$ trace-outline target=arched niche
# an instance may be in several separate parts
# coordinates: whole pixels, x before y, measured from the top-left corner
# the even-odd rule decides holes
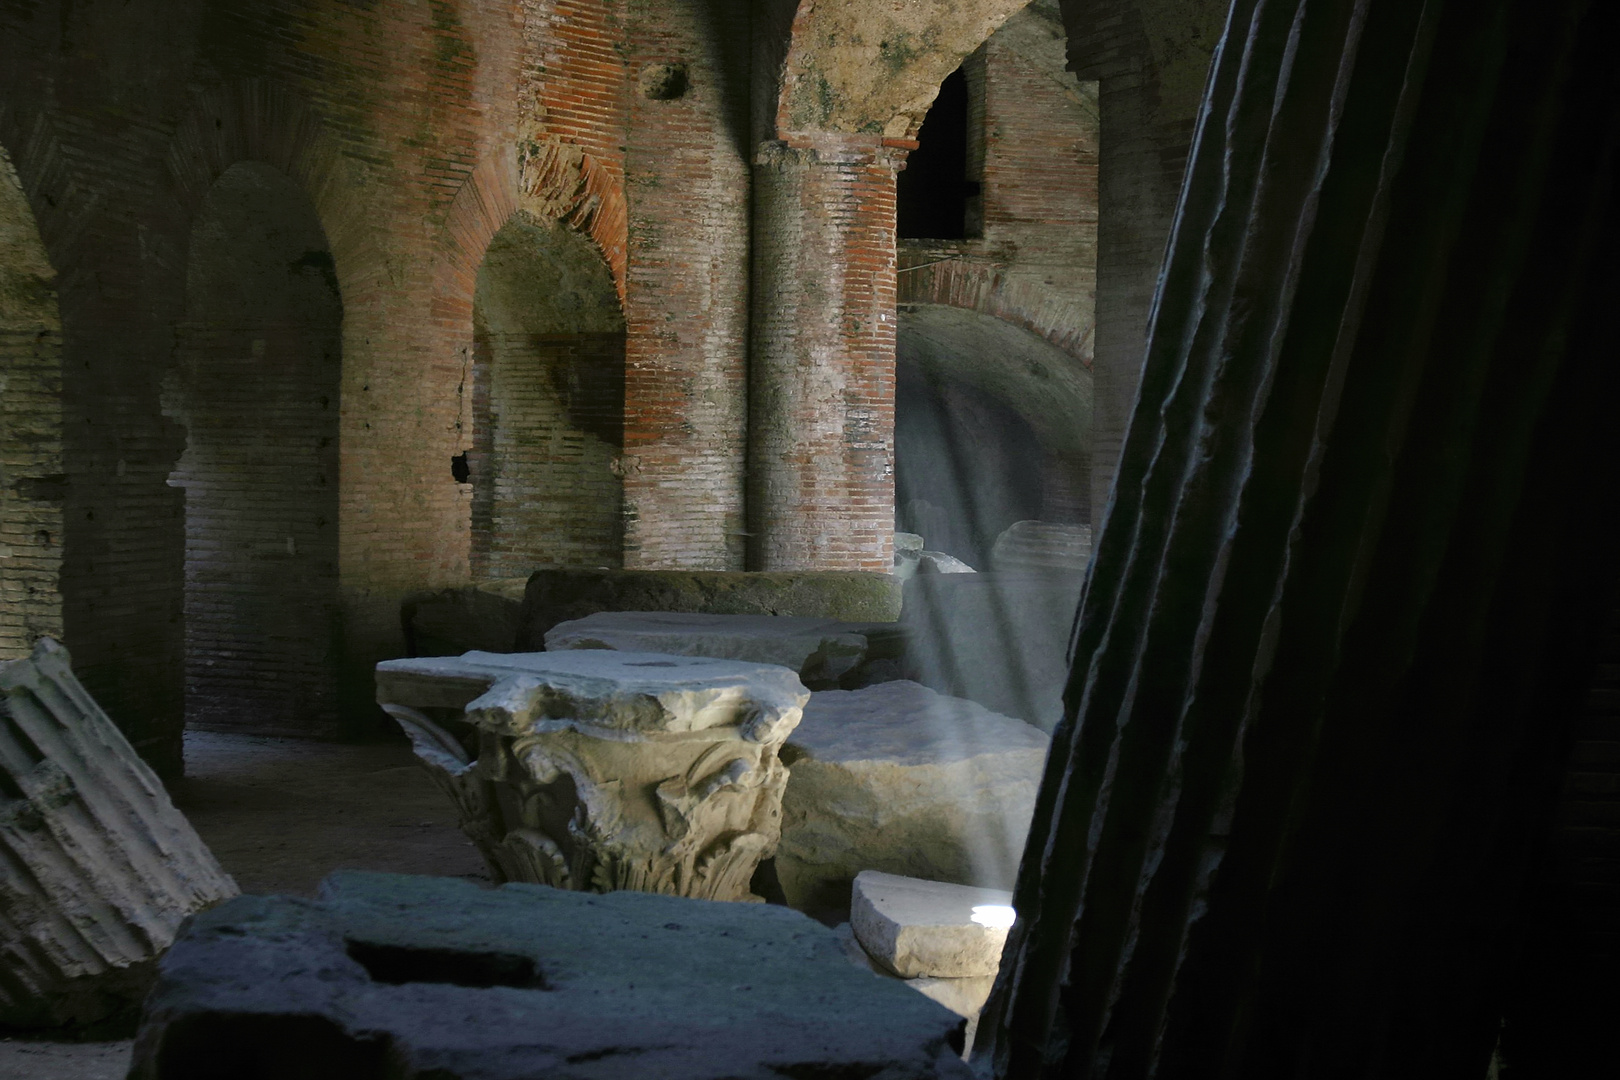
[[[577,230],[519,213],[491,241],[476,278],[474,310],[473,448],[467,459],[472,486],[472,568],[475,577],[519,576],[541,566],[622,566],[622,482],[614,467],[623,447],[625,325],[612,274],[593,243]]]
[[[40,635],[62,637],[61,570],[63,475],[61,376],[61,326],[53,271],[24,190],[8,154],[0,147],[0,661],[25,656]]]
[[[167,408],[187,429],[187,447],[170,480],[186,492],[184,620],[187,722],[195,727],[284,734],[333,735],[340,730],[334,689],[338,664],[338,489],[342,303],[325,232],[307,196],[289,177],[267,164],[241,161],[222,174],[206,195],[192,226],[186,273],[185,319],[177,328],[175,377],[169,385]]]
[[[1078,360],[1031,331],[972,310],[939,305],[902,306],[897,322],[896,491],[897,527],[922,534],[928,549],[945,551],[983,570],[997,535],[1015,521],[1035,519],[1061,524],[1089,523],[1087,475],[1091,417],[1091,374]]]

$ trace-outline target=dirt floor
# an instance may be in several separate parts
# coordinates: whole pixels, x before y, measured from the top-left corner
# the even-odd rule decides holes
[[[406,743],[344,745],[194,731],[186,736],[186,778],[170,793],[244,892],[313,894],[321,879],[333,870],[347,868],[458,876],[487,881],[482,860],[457,827],[455,809],[417,764]],[[129,1041],[80,1043],[9,1039],[0,1041],[0,1080],[122,1080],[129,1067]]]

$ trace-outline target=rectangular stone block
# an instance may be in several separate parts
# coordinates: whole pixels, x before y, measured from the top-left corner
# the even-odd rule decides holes
[[[519,883],[488,891],[455,879],[342,872],[327,880],[320,901],[246,896],[199,916],[166,957],[136,1047],[132,1080],[180,1080],[200,1075],[485,1080],[780,1080],[784,1077],[882,1077],[887,1080],[966,1080],[971,1075],[958,1057],[963,1021],[948,1010],[896,982],[858,970],[847,962],[832,931],[789,909],[622,892],[598,897]]]
[[[999,968],[1002,949],[1012,923],[1011,894],[1000,890],[981,889],[865,870],[855,878],[850,919],[856,938],[869,955],[902,978],[931,977],[949,979],[994,976]]]

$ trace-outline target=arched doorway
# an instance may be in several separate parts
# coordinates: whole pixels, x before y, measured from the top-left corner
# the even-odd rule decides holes
[[[8,155],[0,148],[0,478],[0,661],[25,656],[38,636],[62,636],[60,585],[63,498],[65,482],[62,454],[61,369],[61,328],[53,271],[21,183]]]
[[[475,578],[523,576],[538,566],[622,566],[622,481],[615,468],[623,446],[625,323],[611,272],[590,239],[558,223],[517,215],[493,237],[477,276],[474,309],[473,449],[468,456],[468,478],[473,485],[471,563]]]
[[[1030,331],[972,310],[920,303],[900,308],[897,338],[896,467],[898,528],[923,535],[926,546],[986,570],[996,537],[1015,522],[1034,519],[1062,526],[1089,523],[1087,480],[1092,376],[1075,358]]]
[[[209,190],[193,223],[187,268],[185,321],[176,329],[176,378],[171,382],[167,409],[188,428],[187,448],[169,482],[186,489],[185,616],[186,721],[197,727],[281,734],[332,735],[340,730],[335,691],[338,654],[338,435],[342,306],[331,254],[320,222],[307,196],[286,175],[265,164],[244,161],[229,168]]]

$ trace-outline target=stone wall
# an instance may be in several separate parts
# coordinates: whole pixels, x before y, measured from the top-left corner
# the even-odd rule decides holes
[[[981,568],[996,534],[1021,516],[1068,523],[1090,521],[1088,472],[1091,444],[1093,306],[1096,282],[1098,108],[1096,83],[1080,81],[1066,66],[1065,35],[1057,3],[1043,0],[1010,17],[963,65],[968,87],[968,179],[981,187],[968,201],[968,238],[900,240],[898,347],[902,412],[897,457],[903,487],[898,514],[902,529],[924,532],[928,547],[947,551]],[[1016,423],[974,424],[969,414],[981,398],[988,408],[1010,410]],[[1033,450],[1017,437],[1031,428],[1040,442]],[[914,498],[930,504],[918,514],[906,510]],[[928,412],[952,417],[931,429]],[[1012,455],[1021,462],[1010,471],[999,459]],[[1034,493],[1010,498],[1021,485]]]
[[[587,238],[605,264],[624,319],[624,446],[596,446],[590,483],[552,494],[607,503],[601,465],[623,485],[622,542],[613,554],[606,529],[567,560],[595,565],[741,569],[754,530],[754,566],[887,569],[891,523],[894,297],[893,175],[940,80],[1020,5],[1014,0],[956,1],[917,19],[889,8],[635,0],[380,0],[366,5],[305,0],[143,0],[114,7],[43,0],[0,10],[0,133],[56,277],[62,322],[62,457],[34,510],[63,517],[51,540],[60,552],[60,627],[91,690],[149,758],[171,775],[178,767],[186,666],[186,508],[182,459],[193,424],[172,397],[190,362],[215,349],[242,359],[241,344],[210,340],[185,307],[192,232],[216,182],[240,161],[257,161],[286,177],[313,209],[342,303],[334,424],[328,522],[336,537],[334,625],[299,633],[326,639],[341,659],[338,714],[365,728],[370,664],[403,651],[397,604],[411,592],[464,585],[473,575],[475,483],[457,481],[454,460],[476,450],[477,277],[492,239],[518,213]],[[759,145],[786,146],[804,167],[762,196],[755,183]],[[792,256],[762,288],[756,248]],[[781,498],[744,514],[750,461],[760,494]],[[822,75],[836,102],[803,115],[804,91],[822,102]],[[846,16],[864,20],[860,42],[847,36]]]
[[[474,315],[473,444],[468,460],[472,488],[472,572],[477,579],[522,575],[539,566],[613,566],[622,559],[622,485],[615,467],[624,440],[624,324],[611,272],[589,240],[566,226],[518,219],[508,223],[491,243],[478,276]]]
[[[745,543],[743,496],[748,405],[747,383],[750,187],[747,128],[750,13],[748,0],[627,0],[623,34],[631,84],[626,89],[630,124],[625,138],[630,220],[631,266],[626,298],[626,567],[741,570]]]
[[[0,147],[0,660],[25,657],[38,637],[62,634],[58,579],[61,555],[63,475],[61,438],[61,333],[52,271],[30,209],[10,159]]]
[[[305,195],[283,173],[257,162],[233,165],[212,187],[191,231],[184,320],[175,327],[175,354],[165,390],[165,412],[186,429],[186,449],[168,481],[185,492],[184,604],[186,722],[214,730],[332,734],[340,730],[336,704],[338,609],[338,453],[342,307],[324,234]]]

